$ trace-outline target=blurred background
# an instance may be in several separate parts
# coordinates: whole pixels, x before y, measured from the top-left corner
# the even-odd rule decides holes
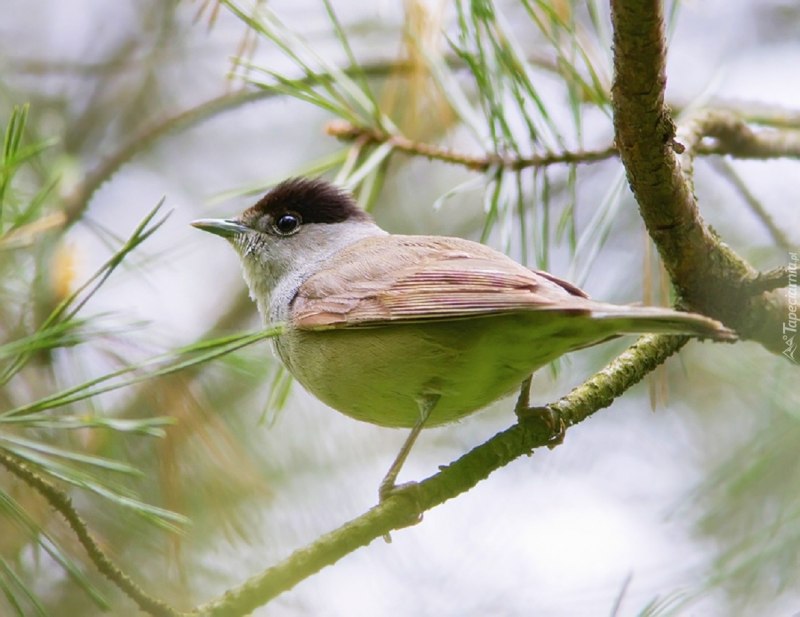
[[[378,485],[406,434],[341,417],[292,384],[276,363],[267,341],[151,379],[149,372],[199,354],[198,341],[259,329],[231,247],[188,226],[195,217],[236,215],[271,185],[292,174],[323,175],[353,189],[382,226],[393,232],[457,235],[486,242],[526,263],[574,281],[598,300],[669,304],[669,291],[616,158],[605,154],[592,163],[539,166],[512,173],[493,163],[478,171],[393,150],[371,139],[339,140],[329,134],[334,119],[474,156],[526,157],[549,152],[605,151],[611,145],[609,20],[604,2],[331,1],[285,0],[253,4],[149,0],[0,0],[0,125],[6,127],[0,193],[0,414],[0,448],[21,457],[68,492],[94,534],[123,570],[152,594],[185,611],[218,595],[376,504]],[[732,346],[693,342],[644,383],[566,435],[565,444],[510,464],[468,493],[426,514],[423,522],[356,552],[255,612],[259,615],[793,615],[799,611],[800,539],[800,383],[797,366],[749,342]],[[678,115],[707,104],[769,110],[773,119],[797,110],[800,9],[794,1],[669,2],[668,99]],[[134,605],[96,571],[64,522],[31,489],[3,470],[0,483],[0,615],[138,614]],[[733,248],[761,270],[786,264],[800,248],[800,178],[796,160],[741,161],[709,156],[697,161],[695,185],[703,215]],[[512,401],[504,401],[457,424],[424,432],[399,480],[422,479],[514,422]],[[534,377],[533,402],[553,401],[606,364],[631,338],[572,355]],[[99,386],[142,380],[101,394],[86,383],[122,370]],[[143,229],[136,229],[163,199],[163,205]]]

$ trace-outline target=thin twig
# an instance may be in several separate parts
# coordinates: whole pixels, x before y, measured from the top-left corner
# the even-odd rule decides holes
[[[791,275],[789,267],[783,266],[761,273],[753,280],[748,282],[748,286],[752,293],[759,293],[776,289],[787,287],[791,284]]]
[[[699,133],[702,137],[716,140],[712,143],[702,142],[696,146],[697,153],[710,154],[726,154],[737,158],[758,159],[787,158],[800,158],[800,132],[795,130],[777,130],[767,129],[755,131],[738,115],[730,111],[712,109],[704,112],[696,118]]]
[[[99,162],[65,200],[64,208],[67,216],[67,227],[81,217],[94,193],[122,166],[164,136],[183,130],[221,113],[253,102],[280,96],[278,91],[262,88],[260,89],[224,94],[141,128],[130,140],[109,156]],[[359,67],[366,76],[377,77],[407,73],[413,68],[407,61],[389,62],[382,61]],[[328,74],[321,73],[309,75],[296,80],[297,85],[319,83],[332,77]],[[351,74],[356,70],[353,66],[343,69],[344,74]]]
[[[732,112],[749,123],[775,128],[794,129],[800,129],[800,110],[777,105],[754,101],[740,101],[728,99],[712,99],[707,107]]]
[[[523,157],[496,154],[472,155],[455,151],[451,149],[423,142],[417,142],[399,134],[389,134],[370,127],[357,126],[345,121],[333,121],[326,126],[326,133],[341,140],[352,141],[365,138],[370,142],[381,144],[387,143],[393,146],[396,150],[412,155],[462,166],[474,171],[483,172],[496,167],[501,167],[514,171],[530,168],[538,168],[558,164],[573,164],[590,163],[616,157],[616,149],[613,145],[597,150],[580,150]]]
[[[17,458],[0,450],[0,464],[10,472],[41,495],[52,507],[64,517],[98,570],[108,578],[127,595],[143,610],[157,617],[177,617],[181,614],[163,602],[148,595],[117,566],[110,559],[91,535],[86,524],[75,509],[68,495],[31,469]]]
[[[379,144],[388,143],[397,150],[412,155],[462,166],[473,171],[484,172],[495,167],[502,167],[514,171],[530,168],[539,168],[559,164],[585,164],[609,159],[618,156],[618,150],[613,144],[601,149],[568,151],[523,157],[508,154],[500,155],[493,153],[478,155],[468,154],[425,142],[414,141],[401,134],[389,134],[372,127],[357,126],[341,119],[329,123],[325,129],[327,134],[344,141],[365,141]],[[690,155],[727,155],[743,159],[800,158],[800,133],[777,131],[757,133],[748,127],[743,119],[732,120],[730,112],[723,110],[707,110],[708,117],[721,120],[700,126],[698,138],[708,137],[717,139],[714,143],[698,142],[691,150]],[[683,145],[675,142],[676,149]]]

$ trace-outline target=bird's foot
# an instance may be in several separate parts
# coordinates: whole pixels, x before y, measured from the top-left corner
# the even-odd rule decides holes
[[[402,507],[405,512],[405,520],[395,526],[395,529],[413,526],[420,523],[423,519],[422,508],[419,501],[419,483],[415,482],[409,482],[398,485],[392,482],[387,483],[385,478],[379,487],[379,500],[381,505],[390,500],[404,500],[407,502]],[[391,543],[391,536],[387,532],[383,537],[387,543]]]
[[[535,429],[543,432],[547,439],[547,447],[551,449],[563,443],[565,433],[566,429],[566,425],[558,412],[547,406],[520,407],[519,404],[515,409],[519,424],[532,423],[535,427]]]

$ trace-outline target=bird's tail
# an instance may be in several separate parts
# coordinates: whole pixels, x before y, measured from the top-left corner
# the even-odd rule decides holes
[[[721,341],[734,341],[738,338],[735,333],[718,321],[700,314],[684,312],[658,307],[622,306],[591,302],[594,306],[590,308],[593,318],[604,321],[609,321],[608,325],[619,333],[635,334],[642,333],[684,334]]]

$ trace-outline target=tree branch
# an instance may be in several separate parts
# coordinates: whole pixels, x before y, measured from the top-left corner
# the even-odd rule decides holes
[[[86,524],[74,508],[68,495],[29,468],[26,464],[0,449],[0,464],[43,497],[52,507],[64,517],[97,569],[127,595],[144,611],[157,617],[177,617],[181,614],[163,602],[148,595],[121,570],[105,553],[90,533]]]
[[[730,112],[740,117],[748,123],[776,128],[782,128],[795,130],[800,129],[800,110],[762,102],[750,101],[722,100],[712,100],[707,107]]]
[[[370,127],[357,126],[345,121],[333,121],[326,126],[326,133],[341,140],[350,141],[361,140],[366,143],[389,144],[396,150],[412,155],[462,166],[473,171],[485,172],[494,167],[502,167],[512,171],[516,171],[533,167],[544,167],[556,164],[575,164],[596,162],[616,156],[616,148],[612,146],[597,150],[579,150],[522,157],[494,154],[474,155],[462,153],[443,147],[423,142],[415,142],[400,134],[389,134]]]
[[[190,615],[230,617],[248,614],[298,583],[353,551],[395,530],[414,524],[420,520],[424,512],[469,490],[496,470],[542,446],[553,446],[561,428],[575,425],[612,402],[682,347],[688,339],[682,336],[649,335],[642,337],[632,346],[594,376],[548,407],[557,419],[559,427],[552,427],[535,418],[521,422],[498,434],[423,481],[401,486],[390,498],[339,528],[325,535],[306,547],[298,550],[282,562],[268,569],[218,598],[195,609]]]
[[[658,0],[611,0],[611,14],[614,31],[614,60],[615,76],[612,91],[616,143],[643,220],[658,249],[666,269],[682,300],[694,309],[719,319],[736,330],[744,338],[756,340],[775,353],[783,352],[782,327],[789,313],[786,291],[782,290],[753,294],[750,283],[758,277],[758,272],[720,240],[700,216],[691,181],[691,162],[704,131],[688,129],[683,169],[678,160],[675,150],[683,150],[675,141],[675,126],[664,102],[666,50],[662,3]],[[719,134],[730,137],[731,133],[720,130]]]
[[[697,143],[694,149],[697,153],[710,154],[727,154],[736,158],[759,159],[784,158],[800,158],[800,132],[788,130],[765,130],[757,132],[750,128],[744,119],[730,111],[722,110],[708,110],[695,119],[693,128],[699,138],[708,137],[715,140],[713,144]]]
[[[792,272],[793,268],[790,266],[784,266],[760,273],[750,284],[751,289],[755,292],[769,291],[775,289],[786,287],[792,285]]]
[[[125,164],[138,154],[144,151],[164,135],[190,127],[223,111],[275,95],[270,92],[260,91],[225,94],[142,128],[134,137],[109,156],[100,161],[82,180],[64,200],[64,210],[66,214],[66,226],[72,225],[82,216],[95,192]]]
[[[67,217],[66,225],[70,226],[80,218],[87,207],[94,193],[126,163],[166,135],[184,130],[219,114],[253,102],[280,96],[280,91],[262,87],[256,90],[226,93],[143,127],[127,142],[109,156],[100,161],[65,199],[64,209]],[[410,72],[412,67],[409,63],[380,61],[358,67],[362,73],[371,77],[382,77]],[[319,83],[331,77],[327,74],[311,74],[294,81],[297,85]],[[355,74],[356,68],[351,66],[342,70],[347,74]]]

